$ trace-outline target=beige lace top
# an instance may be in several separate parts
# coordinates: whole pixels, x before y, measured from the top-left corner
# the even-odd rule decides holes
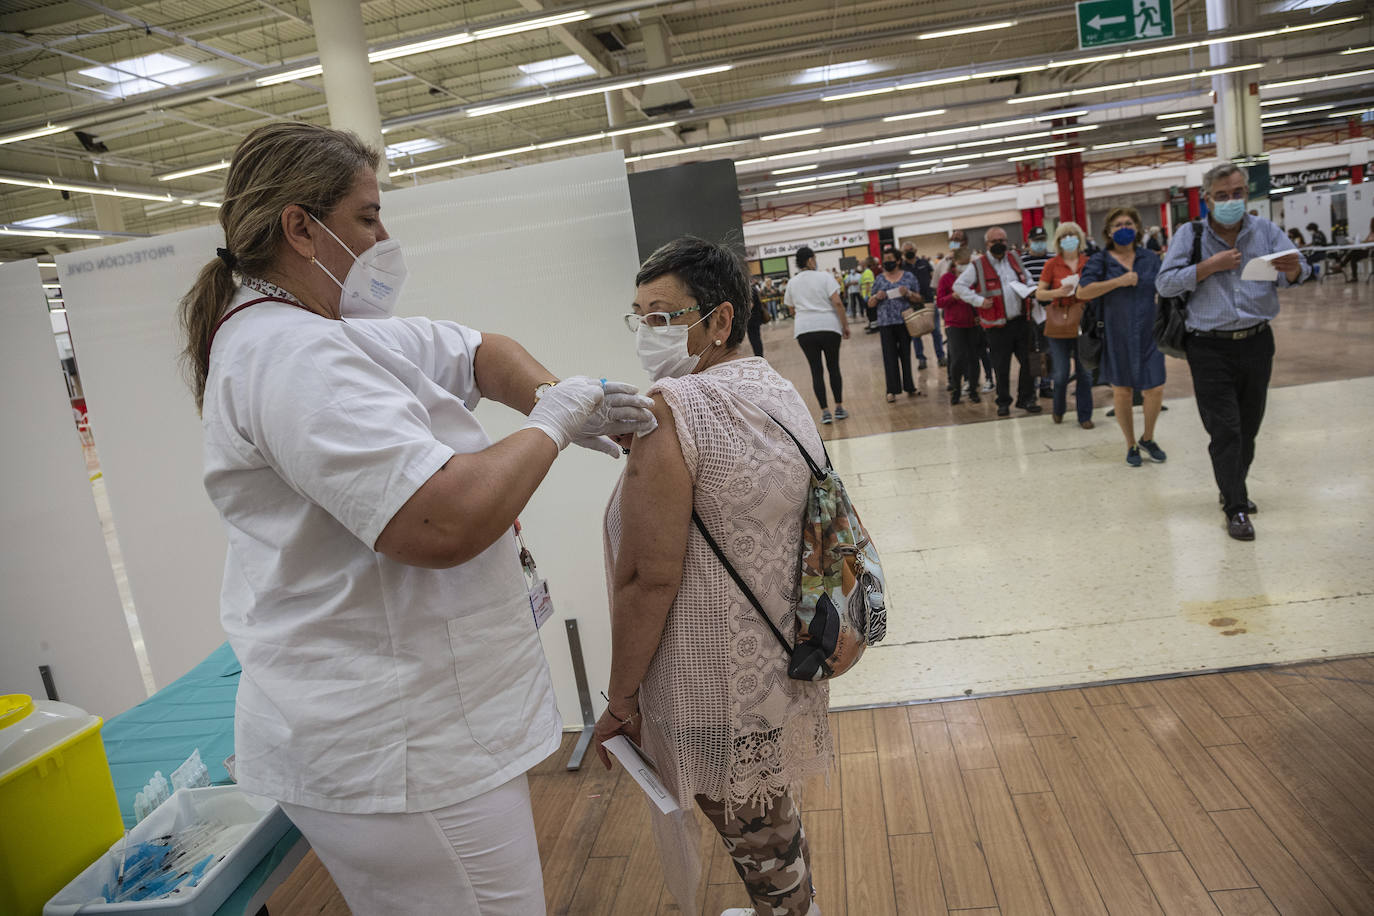
[[[687,810],[695,809],[695,795],[726,802],[727,809],[768,804],[785,792],[796,792],[807,775],[829,769],[833,747],[827,719],[828,685],[788,679],[782,647],[692,525],[689,532],[681,586],[667,618],[663,638],[640,689],[644,744],[666,786]],[[713,536],[784,635],[790,639],[796,630],[792,610],[797,578],[801,520],[811,475],[793,443],[768,415],[786,425],[819,463],[824,461],[820,440],[807,408],[793,386],[760,357],[730,361],[698,374],[660,381],[650,390],[662,393],[671,411],[694,489],[694,507]],[[604,519],[608,581],[619,551],[621,486],[617,485]]]

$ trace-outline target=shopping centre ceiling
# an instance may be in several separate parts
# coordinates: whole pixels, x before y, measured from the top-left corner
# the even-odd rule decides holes
[[[1266,132],[1334,130],[1374,106],[1374,7],[1367,1],[1237,0],[1241,19],[1209,32],[1204,0],[1173,0],[1174,37],[1080,51],[1074,4],[1033,2],[712,0],[545,5],[539,0],[369,0],[362,8],[393,184],[429,181],[610,149],[618,128],[633,170],[726,156],[737,161],[745,210],[771,195],[823,195],[850,179],[920,183],[954,172],[969,176],[1015,173],[1015,164],[1076,143],[1090,156],[1163,149],[1211,133],[1210,72],[1236,67],[1257,74],[1266,102]],[[212,221],[226,161],[241,137],[255,126],[282,117],[329,123],[309,0],[0,0],[0,224],[19,230],[157,233]],[[0,231],[0,260],[88,242]],[[1085,129],[1074,137],[1051,132],[1056,117],[1073,112]],[[607,92],[624,100],[623,122],[609,124]]]

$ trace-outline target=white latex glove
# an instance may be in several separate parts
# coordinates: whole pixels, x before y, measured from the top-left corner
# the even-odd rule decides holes
[[[575,440],[593,437],[618,436],[634,433],[642,435],[652,431],[658,426],[652,411],[653,403],[652,399],[638,394],[638,388],[628,383],[607,381],[602,384],[604,397],[600,405],[588,420],[577,432]]]
[[[604,395],[600,382],[583,376],[574,376],[563,380],[546,391],[536,403],[522,429],[539,429],[552,439],[560,451],[574,439],[583,436],[581,431],[602,404]]]

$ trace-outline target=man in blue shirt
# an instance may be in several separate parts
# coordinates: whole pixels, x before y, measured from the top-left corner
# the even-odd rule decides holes
[[[1275,348],[1270,322],[1280,311],[1276,285],[1292,286],[1310,277],[1311,269],[1282,230],[1269,220],[1246,213],[1247,176],[1244,170],[1227,161],[1207,171],[1202,183],[1210,208],[1206,222],[1180,225],[1171,240],[1155,284],[1161,297],[1189,294],[1187,355],[1200,416],[1210,437],[1210,454],[1230,537],[1252,541],[1256,535],[1250,517],[1257,509],[1248,497],[1246,478],[1254,456],[1254,442],[1263,419]],[[1250,260],[1279,252],[1288,252],[1270,262],[1278,273],[1276,281],[1242,281],[1242,269]],[[1202,225],[1201,261],[1190,264],[1195,227]]]

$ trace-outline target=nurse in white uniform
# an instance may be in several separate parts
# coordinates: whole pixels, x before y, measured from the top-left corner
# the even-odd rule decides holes
[[[398,247],[382,227],[376,171],[379,156],[351,134],[297,122],[255,129],[238,147],[229,171],[220,219],[227,241],[180,304],[188,370],[203,420],[205,485],[225,524],[229,543],[221,601],[222,623],[242,664],[236,716],[237,779],[245,789],[277,799],[312,844],[355,914],[544,914],[543,889],[525,772],[559,747],[561,725],[511,531],[513,523],[563,447],[573,442],[619,454],[607,438],[652,427],[650,404],[630,386],[576,377],[559,381],[512,340],[443,321],[389,317],[405,271]],[[483,396],[529,414],[524,428],[493,444],[471,412]]]

